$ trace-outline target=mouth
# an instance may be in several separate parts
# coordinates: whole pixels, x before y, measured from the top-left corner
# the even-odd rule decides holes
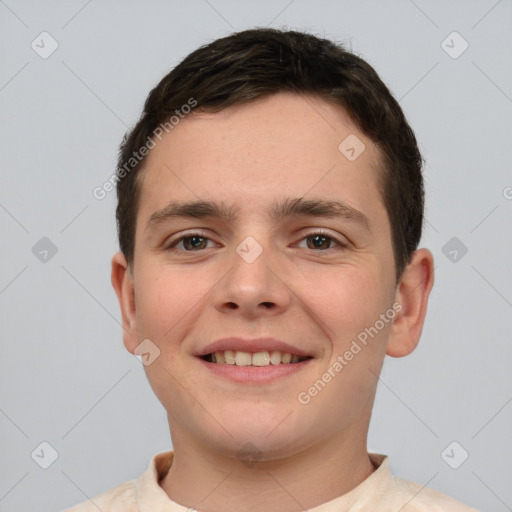
[[[200,349],[194,354],[205,370],[214,376],[240,384],[251,385],[269,384],[278,379],[289,378],[293,379],[293,375],[297,375],[304,371],[314,363],[315,357],[312,353],[308,353],[297,346],[272,337],[264,337],[253,339],[231,337],[217,340]]]
[[[288,352],[282,352],[277,350],[252,352],[232,350],[223,350],[214,352],[201,356],[201,359],[209,363],[221,365],[228,365],[248,367],[263,367],[277,365],[297,364],[312,358],[311,356],[301,356]]]

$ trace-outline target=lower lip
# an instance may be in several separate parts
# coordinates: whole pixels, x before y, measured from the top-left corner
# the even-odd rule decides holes
[[[212,363],[198,357],[198,360],[202,363],[204,367],[215,374],[239,383],[254,383],[258,384],[265,383],[290,375],[295,374],[309,366],[314,359],[307,359],[301,362],[285,364],[281,363],[277,365],[270,365],[262,367],[252,366],[241,366],[226,364]]]

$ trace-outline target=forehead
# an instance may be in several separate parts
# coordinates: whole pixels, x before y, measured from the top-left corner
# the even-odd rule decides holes
[[[138,222],[144,225],[152,214],[173,199],[182,201],[213,199],[231,204],[238,203],[237,210],[248,215],[261,211],[265,206],[288,197],[305,197],[309,194],[331,200],[343,199],[344,203],[359,210],[370,201],[381,203],[377,185],[380,159],[377,149],[370,139],[360,132],[344,109],[315,96],[280,93],[251,103],[229,107],[216,113],[195,112],[184,119],[159,141],[149,154],[140,175],[141,181]],[[346,154],[347,145],[355,150]]]

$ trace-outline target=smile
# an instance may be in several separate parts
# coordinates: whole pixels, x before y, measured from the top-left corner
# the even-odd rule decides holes
[[[244,351],[226,350],[224,351],[217,351],[203,356],[202,359],[211,363],[240,366],[249,366],[262,367],[271,365],[290,364],[299,363],[311,357],[303,357],[287,352],[281,352],[276,350],[270,351],[260,351],[252,353]]]

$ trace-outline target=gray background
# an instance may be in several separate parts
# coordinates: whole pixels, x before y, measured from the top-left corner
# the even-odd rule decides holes
[[[152,1],[26,1],[0,0],[0,43],[1,167],[0,210],[2,262],[0,266],[1,359],[0,436],[0,511],[58,511],[143,473],[153,453],[171,448],[165,412],[151,391],[139,360],[123,349],[118,302],[110,283],[110,258],[117,249],[114,217],[115,191],[99,202],[91,192],[114,172],[118,144],[127,128],[135,124],[148,91],[191,50],[221,36],[256,25],[301,29],[342,42],[373,65],[400,102],[418,138],[426,160],[427,224],[422,244],[433,251],[437,272],[422,340],[416,352],[404,359],[386,359],[370,429],[369,450],[389,454],[393,473],[454,496],[484,511],[512,511],[511,462],[512,458],[511,303],[512,164],[512,1],[288,1],[236,2],[232,0]],[[52,42],[37,37],[45,30],[58,42],[58,49],[45,60],[31,48],[32,41],[49,50]],[[51,449],[39,446],[46,440],[59,456],[46,470],[38,465],[51,462]],[[43,236],[51,240],[58,252],[45,255]],[[455,59],[465,43],[451,32],[457,31],[470,46]],[[462,461],[465,449],[470,456],[457,470],[449,467]]]

